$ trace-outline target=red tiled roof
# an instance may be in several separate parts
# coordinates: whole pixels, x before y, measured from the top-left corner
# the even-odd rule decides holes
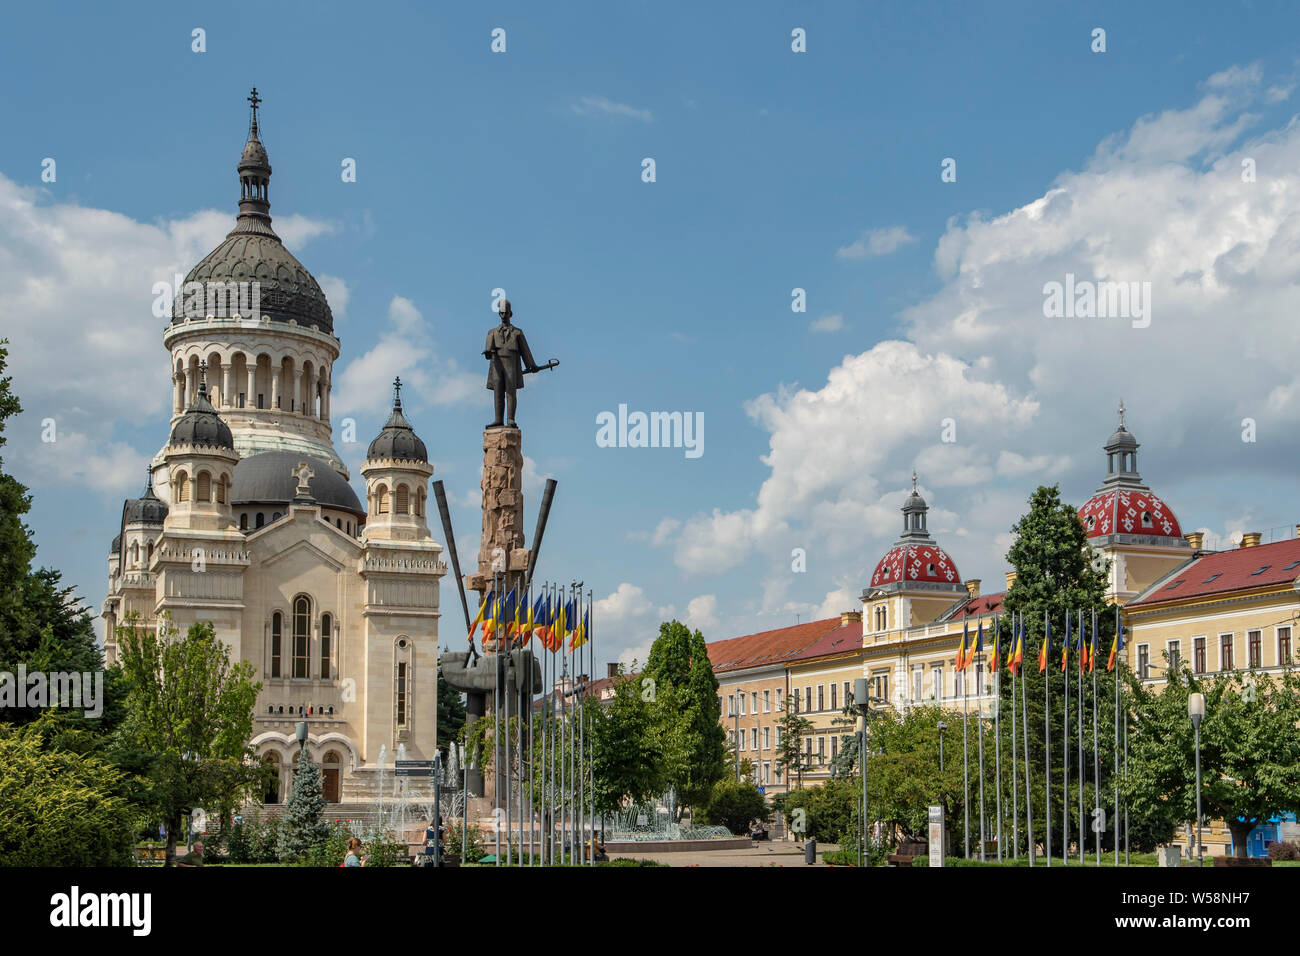
[[[861,649],[863,635],[861,621],[852,622],[847,626],[838,626],[839,622],[835,621],[836,626],[817,641],[789,659],[789,662],[805,661],[821,657],[844,653],[852,650]]]
[[[713,642],[707,645],[709,657],[715,673],[752,667],[776,664],[790,660],[840,625],[840,617],[835,617]]]
[[[1300,539],[1289,539],[1273,543],[1206,554],[1167,576],[1139,598],[1129,603],[1128,607],[1144,606],[1271,585],[1288,584],[1300,576]]]
[[[954,610],[947,616],[949,620],[989,615],[1002,613],[1004,600],[1008,592],[1004,591],[969,599]]]

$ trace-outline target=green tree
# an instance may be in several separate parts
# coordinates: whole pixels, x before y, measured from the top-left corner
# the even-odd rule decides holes
[[[216,637],[211,622],[194,623],[182,638],[165,617],[157,629],[140,625],[134,618],[125,622],[117,631],[124,672],[128,681],[128,714],[119,731],[119,750],[122,762],[136,765],[149,782],[148,799],[167,826],[166,865],[171,866],[183,814],[198,806],[224,807],[254,793],[268,773],[247,745],[252,730],[253,710],[260,687],[250,662],[231,663],[229,648]]]
[[[811,767],[811,755],[806,753],[803,748],[804,735],[812,729],[813,725],[811,721],[800,715],[796,705],[790,705],[795,696],[791,695],[784,700],[782,717],[777,721],[778,739],[775,746],[776,768],[778,776],[785,773],[788,785],[802,787],[803,773]]]
[[[446,747],[460,738],[460,731],[466,720],[466,711],[463,695],[447,684],[440,669],[437,678],[437,743],[439,747]]]
[[[885,841],[894,845],[901,838],[925,838],[928,826],[928,807],[932,805],[959,806],[964,795],[961,759],[947,759],[940,770],[938,723],[953,716],[936,706],[919,706],[900,712],[890,708],[873,711],[868,722],[867,741],[868,818],[881,823]],[[991,757],[985,769],[991,768]]]
[[[1206,714],[1201,723],[1202,810],[1207,819],[1224,819],[1232,834],[1236,856],[1245,857],[1250,829],[1281,813],[1300,807],[1300,676],[1289,667],[1279,676],[1237,672],[1198,680],[1180,660],[1176,673],[1162,688],[1148,687],[1133,679],[1130,686],[1134,724],[1130,735],[1129,776],[1122,786],[1135,816],[1161,822],[1169,832],[1182,822],[1196,819],[1195,733],[1187,712],[1188,696],[1195,691],[1206,695]]]
[[[739,781],[725,778],[715,783],[710,798],[693,812],[693,823],[705,826],[725,826],[732,834],[743,834],[748,832],[750,823],[756,820],[766,823],[771,811],[764,797],[749,779],[743,778]]]
[[[326,804],[320,767],[312,761],[305,748],[302,748],[296,764],[291,793],[278,834],[277,855],[282,862],[291,862],[304,860],[327,841],[331,834],[331,825],[320,816]]]
[[[676,797],[675,818],[679,823],[686,807],[700,805],[709,798],[714,783],[726,774],[726,734],[721,725],[717,681],[714,675],[703,636],[698,630],[692,632],[678,620],[662,624],[641,676],[643,685],[650,697],[650,724],[663,750],[663,780]]]
[[[21,587],[26,579],[36,550],[29,530],[22,520],[30,509],[31,499],[25,486],[3,471],[3,458],[0,456],[0,648],[13,638],[10,631],[22,602]],[[12,390],[12,378],[4,375],[8,358],[7,339],[0,339],[0,452],[5,445],[4,427],[8,419],[21,412],[21,404]]]
[[[832,779],[816,786],[791,790],[782,795],[780,804],[792,831],[802,837],[824,842],[839,843],[848,834],[853,834],[860,801],[861,790],[856,779]]]
[[[600,815],[615,814],[628,803],[635,805],[647,802],[663,791],[662,752],[651,726],[650,705],[637,678],[621,672],[614,685],[614,697],[593,713],[593,770],[596,810]]]

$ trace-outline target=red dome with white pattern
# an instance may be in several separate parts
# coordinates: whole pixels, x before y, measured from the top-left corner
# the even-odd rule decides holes
[[[1130,487],[1120,487],[1097,493],[1079,509],[1078,515],[1088,538],[1096,538],[1116,534],[1140,535],[1183,539],[1178,521],[1169,506],[1149,490]]]
[[[934,544],[917,543],[913,544],[897,544],[887,552],[877,565],[871,580],[872,587],[901,582],[909,583],[924,582],[945,584],[960,583],[961,579],[955,564],[943,549]]]

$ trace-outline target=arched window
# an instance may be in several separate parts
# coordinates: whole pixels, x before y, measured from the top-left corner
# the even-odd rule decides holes
[[[395,495],[395,500],[394,513],[404,515],[408,513],[408,508],[409,494],[406,485],[402,484],[397,487]]]
[[[240,528],[242,532],[248,530],[248,513],[241,513],[240,518]]]
[[[376,514],[381,515],[389,513],[389,499],[388,492],[386,487],[382,486],[378,489],[376,503]]]
[[[410,694],[411,664],[410,643],[407,638],[401,637],[396,641],[395,652],[394,691],[394,712],[395,726],[399,729],[406,729],[410,716]]]
[[[276,511],[272,516],[272,522],[279,520],[282,514]]]
[[[322,615],[321,622],[321,641],[320,676],[322,680],[331,680],[331,659],[333,624],[331,615],[327,613]]]
[[[130,562],[132,567],[138,566],[140,558],[139,551],[139,546],[138,542],[132,542],[130,549]]]
[[[293,617],[293,678],[304,679],[309,677],[310,604],[309,599],[303,595],[294,600]]]
[[[267,788],[263,795],[263,802],[267,804],[276,804],[280,803],[281,767],[281,762],[278,754],[273,752],[266,754],[263,758],[263,762],[274,771],[274,776],[267,781]]]
[[[282,634],[283,627],[282,614],[278,611],[272,615],[271,642],[271,660],[270,665],[272,678],[279,678],[281,674]]]
[[[322,778],[323,794],[327,803],[339,803],[339,780],[341,769],[341,759],[338,751],[330,751],[325,756],[322,762]]]
[[[417,514],[422,517],[425,515],[425,510],[427,494],[423,487],[421,488],[418,495]]]
[[[261,512],[256,513],[255,526],[256,528],[260,528],[264,526],[265,522],[265,515]]]
[[[190,499],[190,492],[188,475],[183,471],[178,471],[173,480],[176,492],[176,496],[175,500],[179,502],[188,502]]]
[[[153,550],[153,542],[148,542],[146,546],[146,557],[145,562],[147,567],[151,562]]]
[[[227,478],[223,474],[218,481],[217,486],[217,502],[221,504],[226,504],[226,496]]]
[[[198,474],[197,488],[196,493],[196,501],[203,502],[209,502],[211,499],[211,478],[209,472],[203,471]]]

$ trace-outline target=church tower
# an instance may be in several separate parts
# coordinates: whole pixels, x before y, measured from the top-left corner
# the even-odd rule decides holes
[[[400,396],[401,380],[394,381],[394,402],[390,417],[379,434],[370,444],[362,472],[366,482],[368,516],[364,535],[370,540],[416,541],[430,538],[426,510],[428,481],[433,473],[425,446],[403,414]]]
[[[248,135],[237,166],[240,189],[237,220],[225,239],[188,273],[176,294],[164,343],[170,353],[173,382],[173,423],[182,416],[203,384],[209,400],[230,427],[235,449],[244,457],[272,451],[324,460],[346,480],[347,470],[331,441],[330,408],[333,362],[339,357],[340,343],[333,333],[332,312],[319,284],[285,246],[271,224],[269,189],[272,170],[263,141],[258,111],[261,100],[255,87],[250,95],[251,113]],[[172,501],[161,450],[154,460],[155,486],[162,499]]]
[[[1078,512],[1090,545],[1100,558],[1110,558],[1108,597],[1119,604],[1127,602],[1192,555],[1191,546],[1183,536],[1178,520],[1169,506],[1151,491],[1137,470],[1137,452],[1140,445],[1125,423],[1125,406],[1121,400],[1118,411],[1120,423],[1103,447],[1107,462],[1107,471],[1099,488]]]

